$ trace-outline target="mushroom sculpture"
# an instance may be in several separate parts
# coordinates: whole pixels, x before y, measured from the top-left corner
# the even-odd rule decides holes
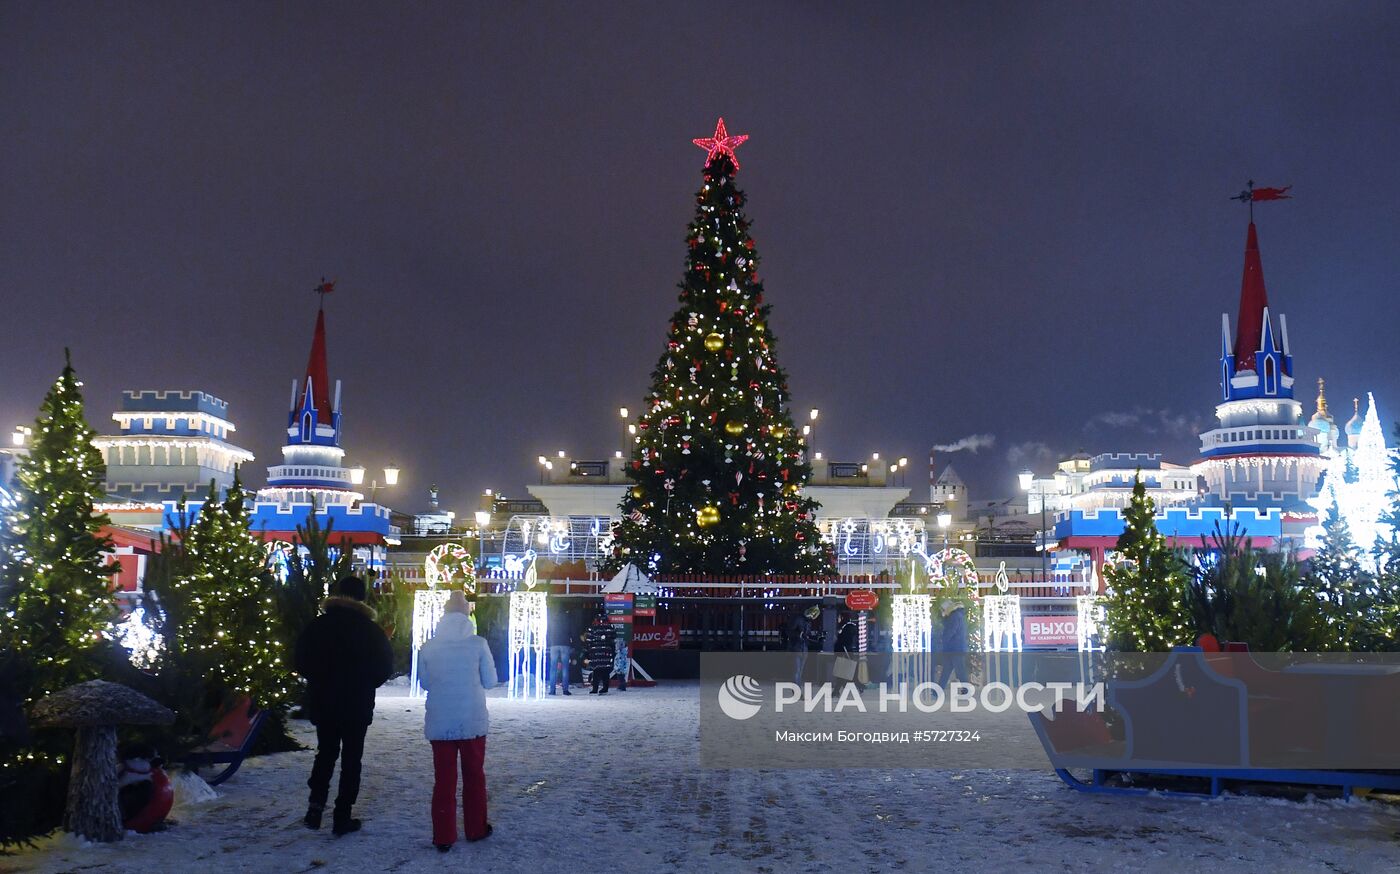
[[[118,803],[117,743],[116,730],[117,725],[165,725],[173,722],[175,713],[148,697],[123,685],[95,679],[70,687],[37,702],[32,709],[33,725],[76,728],[77,733],[63,823],[64,830],[93,841],[106,842],[120,840],[124,834]]]

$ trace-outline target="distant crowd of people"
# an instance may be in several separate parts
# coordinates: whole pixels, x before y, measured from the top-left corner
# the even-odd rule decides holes
[[[940,602],[941,630],[936,649],[939,659],[938,685],[945,687],[953,679],[969,682],[968,652],[969,648],[966,607],[961,601],[950,599]],[[820,681],[834,681],[844,685],[853,685],[863,693],[869,682],[864,656],[867,651],[861,640],[859,614],[850,610],[840,610],[836,618],[836,632],[832,650],[835,658]],[[813,605],[792,613],[783,628],[783,644],[794,656],[793,681],[798,684],[811,680],[808,675],[808,653],[824,651],[827,634],[819,623],[822,611],[819,606]]]

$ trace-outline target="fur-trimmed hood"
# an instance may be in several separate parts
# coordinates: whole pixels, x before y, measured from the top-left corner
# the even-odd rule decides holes
[[[377,620],[377,612],[366,603],[350,597],[337,595],[327,597],[323,603],[323,611],[335,608],[349,609],[362,614],[371,620]]]

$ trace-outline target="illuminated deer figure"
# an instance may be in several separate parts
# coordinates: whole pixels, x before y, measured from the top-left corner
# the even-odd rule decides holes
[[[509,666],[508,695],[512,698],[543,698],[546,684],[547,596],[546,591],[533,591],[537,581],[536,561],[532,559],[526,568],[520,584],[509,596]]]

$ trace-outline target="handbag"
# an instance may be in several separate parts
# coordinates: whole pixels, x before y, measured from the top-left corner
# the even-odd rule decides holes
[[[848,658],[843,656],[836,659],[833,669],[833,673],[836,678],[847,681],[854,681],[858,663],[855,659]]]

